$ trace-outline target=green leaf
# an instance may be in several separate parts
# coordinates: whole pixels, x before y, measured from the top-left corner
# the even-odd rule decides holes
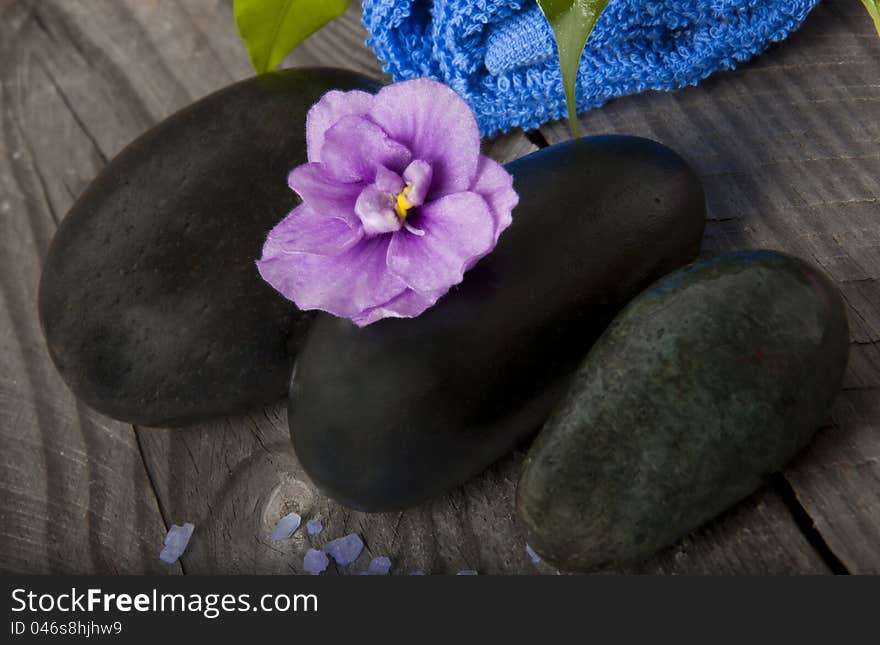
[[[234,0],[234,16],[238,30],[247,47],[255,71],[259,74],[272,70],[280,64],[286,55],[310,35],[334,18],[344,13],[350,0]]]
[[[880,2],[877,0],[861,0],[873,20],[877,31],[880,36]]]
[[[555,34],[570,125],[573,137],[579,137],[575,98],[577,75],[580,59],[587,41],[598,19],[610,0],[537,0],[538,4],[553,30]]]

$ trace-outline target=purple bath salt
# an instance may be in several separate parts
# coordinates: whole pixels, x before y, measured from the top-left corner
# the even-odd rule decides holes
[[[525,548],[527,554],[531,560],[534,565],[538,565],[541,561],[541,557],[533,550],[531,546],[527,544]]]
[[[428,575],[423,571],[419,570],[415,570],[411,572],[408,574],[411,576],[423,576]]]
[[[318,575],[327,569],[329,562],[329,558],[324,552],[313,549],[310,548],[305,555],[303,563],[305,571],[312,575]]]
[[[301,516],[296,513],[289,513],[280,520],[273,531],[271,537],[273,541],[288,540],[299,527],[301,523]]]
[[[186,523],[182,526],[173,524],[167,533],[164,543],[164,547],[159,556],[162,561],[168,564],[172,564],[176,562],[185,550],[194,531],[194,525],[191,523]]]
[[[323,527],[322,523],[318,520],[309,520],[306,525],[307,531],[310,536],[314,536],[319,534],[323,531]]]
[[[462,570],[456,573],[456,575],[461,576],[474,576],[479,575],[477,571],[473,570]]]
[[[342,566],[347,566],[354,562],[360,554],[364,546],[362,539],[356,534],[353,533],[332,541],[324,545],[323,550],[336,561],[336,563]]]
[[[388,575],[391,568],[391,561],[388,557],[380,556],[372,559],[367,570],[363,575]]]

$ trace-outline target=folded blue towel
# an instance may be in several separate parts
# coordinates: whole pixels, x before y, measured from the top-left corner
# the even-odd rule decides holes
[[[552,31],[533,0],[363,0],[364,22],[370,34],[368,41],[395,81],[428,75],[453,87],[470,105],[485,136],[517,126],[528,129],[566,115],[561,77]],[[669,90],[697,83],[716,70],[730,69],[785,37],[799,26],[819,0],[612,0],[595,27],[579,66],[577,105],[579,112],[599,106],[610,98],[650,90]]]

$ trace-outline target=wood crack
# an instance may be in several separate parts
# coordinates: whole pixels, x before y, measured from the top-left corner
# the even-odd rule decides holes
[[[155,481],[147,459],[145,453],[140,434],[141,430],[135,425],[130,425],[134,435],[137,448],[145,471],[149,486],[154,498],[161,518],[166,530],[169,530],[171,525],[169,521]],[[182,556],[177,563],[181,571],[184,575],[187,573]]]
[[[540,129],[533,129],[524,133],[527,139],[533,144],[539,148],[544,148],[550,145],[547,139],[543,133]]]
[[[63,104],[65,105],[74,121],[86,137],[91,143],[102,162],[105,164],[110,160],[101,148],[99,143],[96,138],[87,126],[79,113],[75,107],[44,63],[40,62],[39,65],[55,90]]]
[[[25,135],[25,133],[19,122],[10,115],[9,120],[15,128],[28,156],[28,160],[39,185],[42,196],[50,216],[56,227],[60,224],[61,219],[52,202],[46,180],[38,164],[32,148]]]
[[[785,475],[780,472],[770,477],[771,485],[780,496],[791,514],[792,518],[807,541],[821,559],[835,575],[846,575],[850,573],[848,569],[827,543],[807,510],[801,503],[794,488]]]

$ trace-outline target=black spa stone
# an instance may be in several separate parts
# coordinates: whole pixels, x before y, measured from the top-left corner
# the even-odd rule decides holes
[[[844,304],[834,285],[820,272],[797,259],[770,251],[736,253],[700,263],[669,275],[639,296],[618,316],[581,365],[566,396],[531,447],[518,486],[518,514],[527,531],[529,544],[545,559],[564,569],[582,570],[641,559],[670,544],[757,489],[766,475],[779,469],[803,447],[823,421],[840,387],[848,356],[848,331]]]
[[[325,69],[278,72],[232,85],[173,115],[133,142],[102,171],[71,209],[54,238],[44,267],[39,298],[40,314],[50,353],[67,384],[85,403],[110,416],[137,424],[172,426],[239,412],[281,399],[286,392],[293,360],[311,315],[305,315],[262,281],[254,265],[267,232],[295,206],[298,200],[285,181],[290,169],[306,161],[305,118],[308,108],[330,89],[377,89],[370,80],[349,72]]]
[[[511,227],[503,233],[496,249],[465,276],[463,283],[422,316],[412,320],[383,320],[360,330],[348,321],[328,317],[317,320],[300,354],[290,388],[289,420],[294,449],[307,472],[328,495],[351,507],[375,512],[415,505],[466,481],[516,446],[540,427],[587,350],[625,303],[657,278],[692,260],[698,251],[704,225],[705,205],[701,184],[679,155],[658,143],[634,137],[604,136],[556,145],[507,165],[521,199]]]

